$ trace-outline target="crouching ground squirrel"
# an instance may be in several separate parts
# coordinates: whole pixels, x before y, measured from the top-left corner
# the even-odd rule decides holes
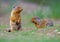
[[[33,17],[31,21],[34,23],[37,28],[43,28],[47,26],[53,26],[53,21],[52,20],[47,18],[41,19],[38,17]]]

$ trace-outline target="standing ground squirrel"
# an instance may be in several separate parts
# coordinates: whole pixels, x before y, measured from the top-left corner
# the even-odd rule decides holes
[[[15,6],[15,8],[14,6],[11,12],[10,20],[10,24],[11,30],[9,30],[9,32],[12,31],[21,30],[22,29],[21,26],[21,14],[19,13],[21,13],[23,9],[19,6]]]

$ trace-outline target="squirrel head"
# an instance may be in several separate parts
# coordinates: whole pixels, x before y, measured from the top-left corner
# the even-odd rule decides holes
[[[24,10],[19,6],[14,6],[12,10],[12,13],[15,14],[15,13],[18,14]]]

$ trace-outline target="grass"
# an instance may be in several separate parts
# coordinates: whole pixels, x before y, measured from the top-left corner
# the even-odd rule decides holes
[[[34,28],[33,30],[30,30],[28,31],[26,30],[26,31],[5,32],[1,30],[0,32],[0,42],[60,42],[60,35],[57,34],[53,34],[50,36],[50,35],[47,35],[47,32],[49,32],[49,30],[51,30],[51,29],[57,29],[58,31],[60,31],[60,28],[58,27],[58,24],[55,25],[55,26],[52,27],[45,27],[45,28],[42,28],[38,30],[38,29],[35,29],[36,27],[35,26],[31,26],[31,24],[30,25],[31,27]],[[8,26],[0,26],[0,29],[1,29],[5,27],[7,28]],[[28,25],[28,27],[30,26]],[[45,29],[46,31],[44,31]],[[34,25],[32,24],[32,25]],[[24,26],[25,27],[25,26]],[[35,27],[35,28],[34,27]],[[26,29],[26,28],[25,29]]]
[[[7,28],[9,26],[5,25],[0,25],[0,28]]]

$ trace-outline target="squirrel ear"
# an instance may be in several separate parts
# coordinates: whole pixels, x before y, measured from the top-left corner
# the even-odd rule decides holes
[[[12,7],[15,8],[15,6]]]
[[[15,5],[14,4],[12,8],[15,8],[17,6]]]
[[[13,8],[19,7],[21,6],[13,6]]]

